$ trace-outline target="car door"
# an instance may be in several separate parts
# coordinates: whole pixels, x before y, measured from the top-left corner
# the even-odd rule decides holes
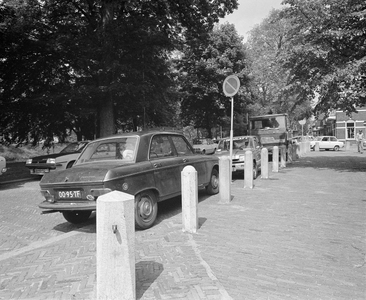
[[[197,172],[198,181],[198,185],[202,185],[207,183],[209,179],[211,174],[208,174],[207,169],[207,165],[204,157],[201,155],[194,154],[189,144],[184,138],[183,136],[175,136],[171,137],[179,159],[181,162],[181,166],[180,173],[184,167],[190,165],[194,167]]]
[[[153,137],[151,143],[149,153],[149,158],[154,170],[154,178],[156,187],[159,191],[160,195],[159,195],[162,200],[168,198],[173,197],[180,194],[181,188],[180,172],[182,164],[181,159],[177,157],[168,135],[158,134]]]
[[[329,137],[323,137],[319,144],[319,148],[324,149],[329,149]]]

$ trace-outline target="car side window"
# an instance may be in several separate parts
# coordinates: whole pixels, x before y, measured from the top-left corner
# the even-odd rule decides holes
[[[329,138],[332,140],[330,141],[336,142],[338,140],[334,137]]]
[[[330,139],[327,137],[323,137],[322,141],[328,141]]]
[[[172,136],[172,140],[175,147],[178,153],[178,155],[192,155],[194,154],[191,148],[183,138],[179,136]]]
[[[157,135],[153,137],[150,148],[149,154],[149,158],[151,159],[155,159],[165,157],[169,157],[174,156],[174,152],[172,150],[170,142],[167,136]]]

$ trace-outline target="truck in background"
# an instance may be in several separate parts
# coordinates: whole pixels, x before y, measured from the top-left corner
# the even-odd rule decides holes
[[[287,113],[281,114],[272,114],[249,117],[249,135],[254,135],[258,136],[263,147],[267,148],[269,154],[272,154],[273,148],[275,146],[282,147],[286,147],[286,153],[290,142],[292,137],[292,132],[289,128],[289,119]]]

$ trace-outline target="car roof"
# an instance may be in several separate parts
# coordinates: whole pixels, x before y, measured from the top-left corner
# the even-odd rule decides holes
[[[161,134],[178,135],[182,136],[183,134],[179,132],[173,131],[136,131],[132,132],[128,132],[120,133],[104,137],[99,138],[93,141],[98,141],[108,139],[110,139],[122,137],[147,137],[152,136],[157,134]]]
[[[245,136],[235,136],[234,135],[233,140],[237,139],[252,138],[257,138],[257,136],[253,135],[247,135]],[[224,138],[223,138],[219,141],[225,141],[230,140],[230,137],[226,137]]]

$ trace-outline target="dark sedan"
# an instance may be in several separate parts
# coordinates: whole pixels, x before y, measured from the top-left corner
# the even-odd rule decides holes
[[[42,193],[46,200],[38,206],[43,209],[62,212],[66,220],[72,223],[78,223],[85,222],[89,217],[92,211],[96,210],[96,201],[99,196],[115,190],[135,195],[135,218],[136,228],[143,229],[151,227],[156,220],[158,209],[158,202],[177,196],[181,194],[181,172],[185,166],[190,165],[196,169],[198,177],[198,186],[205,187],[208,194],[215,194],[219,192],[218,173],[218,157],[196,154],[190,144],[182,134],[171,132],[134,132],[121,134],[96,140],[87,145],[75,163],[73,168],[50,173],[43,177],[40,183]]]

